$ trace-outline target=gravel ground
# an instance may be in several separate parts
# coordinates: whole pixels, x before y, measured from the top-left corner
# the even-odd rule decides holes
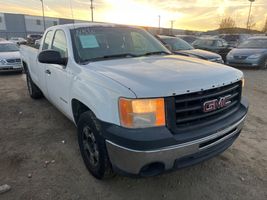
[[[39,200],[60,199],[64,200],[73,199],[109,199],[113,200],[126,199],[204,199],[222,199],[263,200],[267,199],[267,100],[267,71],[244,70],[246,77],[245,95],[250,99],[250,110],[242,134],[234,144],[223,154],[198,165],[156,177],[136,179],[118,176],[106,181],[98,181],[89,174],[84,165],[79,152],[75,126],[45,99],[33,100],[29,97],[26,89],[25,76],[17,74],[0,74],[0,185],[8,184],[13,188],[9,191],[0,195],[0,199],[7,200],[12,199]],[[51,162],[46,165],[46,161]]]

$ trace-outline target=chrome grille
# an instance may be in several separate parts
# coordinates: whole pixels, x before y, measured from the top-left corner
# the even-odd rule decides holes
[[[181,127],[199,124],[215,118],[230,114],[236,111],[240,105],[242,85],[241,81],[234,83],[229,85],[208,90],[193,93],[182,95],[176,96],[175,99],[176,121],[176,125],[178,128]],[[232,96],[228,99],[232,102],[226,106],[210,112],[205,113],[203,110],[203,104],[208,101],[221,98],[227,95],[231,95]]]
[[[21,61],[21,59],[7,59],[7,61],[6,59],[7,63],[12,64],[16,63],[20,63]]]

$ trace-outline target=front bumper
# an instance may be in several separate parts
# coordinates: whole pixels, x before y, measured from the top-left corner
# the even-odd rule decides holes
[[[15,64],[13,65],[0,65],[0,72],[5,72],[18,71],[22,71],[23,69],[23,68],[21,64],[17,65],[19,64]]]
[[[159,149],[147,151],[140,151],[126,148],[118,145],[112,142],[107,140],[106,143],[109,156],[111,162],[118,171],[130,174],[145,176],[151,176],[156,175],[165,171],[188,166],[200,162],[216,155],[220,153],[226,149],[232,144],[239,134],[242,128],[245,117],[242,118],[242,119],[233,125],[223,130],[201,139],[181,144],[175,146],[171,146]],[[212,152],[211,148],[215,148]]]
[[[235,67],[259,67],[261,63],[261,60],[255,59],[242,59],[244,60],[240,59],[228,59],[226,63],[228,65]]]
[[[239,110],[225,119],[214,124],[198,128],[197,130],[190,130],[186,133],[174,133],[166,127],[151,128],[145,129],[127,129],[113,125],[108,125],[102,122],[103,136],[106,140],[107,151],[114,170],[120,173],[128,175],[149,176],[153,176],[162,173],[162,172],[184,167],[195,164],[219,154],[228,148],[235,140],[241,131],[248,109],[248,102],[243,97]]]

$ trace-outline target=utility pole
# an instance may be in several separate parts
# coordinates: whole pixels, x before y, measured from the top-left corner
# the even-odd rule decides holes
[[[93,12],[94,8],[93,4],[93,0],[89,0],[91,1],[91,7],[90,5],[91,13],[91,20],[93,23],[94,19],[94,15],[93,17],[94,13]]]
[[[42,5],[42,12],[43,18],[43,22],[44,32],[46,29],[45,20],[44,7],[43,0],[40,0]]]
[[[256,1],[254,0],[247,0],[250,1],[250,5],[248,17],[247,22],[247,29],[250,29],[249,25],[251,12],[252,4],[252,3]]]
[[[161,17],[162,16],[158,15],[158,21],[159,19],[158,23],[159,33],[160,35],[161,27]]]
[[[173,20],[169,21],[171,22],[171,33],[173,36],[173,26],[175,21]]]

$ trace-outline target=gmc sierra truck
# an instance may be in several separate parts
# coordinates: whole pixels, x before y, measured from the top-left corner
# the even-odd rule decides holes
[[[242,95],[242,89],[244,82],[242,71],[224,65],[178,55],[174,55],[155,38],[144,30],[134,27],[101,23],[59,25],[47,29],[42,39],[39,50],[28,46],[21,46],[22,61],[26,75],[29,94],[34,99],[45,97],[77,126],[78,134],[78,141],[82,157],[86,166],[93,176],[99,179],[105,178],[115,172],[127,175],[140,176],[153,176],[168,171],[181,168],[198,163],[221,153],[229,147],[240,134],[248,109],[248,102]]]

